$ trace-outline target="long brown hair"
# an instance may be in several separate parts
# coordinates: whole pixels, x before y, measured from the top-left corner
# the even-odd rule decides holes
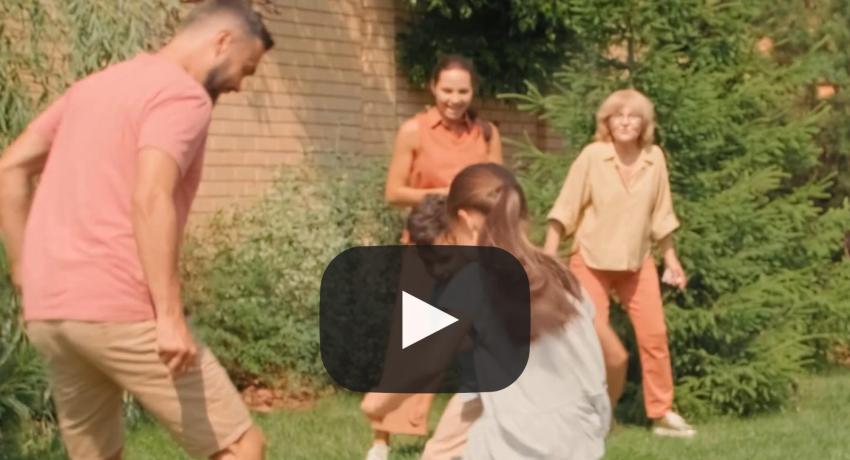
[[[461,209],[480,211],[485,217],[485,222],[480,232],[478,245],[498,247],[512,254],[523,266],[528,277],[532,303],[532,329],[534,329],[535,305],[543,298],[566,291],[576,299],[582,299],[581,289],[577,280],[561,262],[545,253],[530,242],[527,236],[528,212],[524,191],[512,173],[505,168],[494,163],[485,163],[470,166],[461,171],[452,182],[446,204],[450,218],[454,218]],[[570,313],[575,312],[576,306],[569,302],[557,302],[559,308],[565,308]],[[541,330],[533,331],[531,335],[535,336]]]

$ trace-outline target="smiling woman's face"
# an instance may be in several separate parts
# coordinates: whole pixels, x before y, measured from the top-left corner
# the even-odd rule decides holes
[[[471,103],[473,96],[473,89],[472,78],[469,72],[463,69],[457,68],[450,68],[440,72],[438,80],[431,85],[431,91],[434,96],[437,109],[446,120],[453,121],[459,121],[463,120]]]
[[[643,118],[638,112],[626,106],[625,106],[608,118],[608,125],[613,141],[620,143],[626,143],[637,142],[643,129]]]

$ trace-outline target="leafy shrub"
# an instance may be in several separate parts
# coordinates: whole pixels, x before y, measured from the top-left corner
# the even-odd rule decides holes
[[[272,189],[260,200],[248,208],[219,213],[186,246],[185,276],[187,289],[187,304],[201,335],[229,371],[238,385],[244,386],[258,381],[263,384],[280,384],[282,379],[294,385],[306,380],[316,384],[325,378],[319,354],[318,312],[320,283],[324,269],[334,257],[348,247],[396,243],[402,226],[399,214],[386,206],[383,201],[384,168],[374,160],[367,159],[365,167],[359,170],[341,168],[319,167],[312,163],[283,168]],[[339,164],[353,164],[350,157],[346,161]]]
[[[691,2],[668,6],[627,7],[610,4],[571,17],[572,23],[602,21],[612,28],[611,34],[578,33],[579,51],[555,78],[554,91],[541,91],[530,85],[527,94],[509,96],[527,110],[540,112],[566,139],[568,155],[551,155],[529,147],[518,157],[518,166],[539,228],[562,183],[573,157],[593,135],[595,110],[604,97],[614,89],[631,86],[646,92],[655,102],[659,121],[658,142],[667,154],[675,203],[683,227],[676,233],[681,260],[691,279],[686,293],[665,289],[665,306],[676,385],[676,405],[691,416],[719,413],[745,415],[783,407],[794,399],[795,377],[817,363],[836,339],[846,337],[850,316],[850,303],[841,297],[849,290],[848,263],[840,261],[843,235],[850,220],[850,206],[846,203],[826,207],[835,175],[821,173],[823,147],[818,143],[820,130],[831,125],[837,115],[802,97],[811,81],[792,64],[755,53],[754,45],[759,38],[752,26],[768,7],[760,2],[734,3],[718,9],[710,2]],[[629,390],[621,408],[623,414],[641,414],[637,353],[633,353]],[[614,307],[613,319],[631,350],[636,350],[629,324]],[[613,44],[626,54],[620,59],[610,55]]]
[[[410,13],[408,27],[398,35],[398,48],[399,60],[411,82],[418,86],[425,86],[440,54],[457,53],[473,58],[477,69],[482,76],[482,92],[488,95],[506,91],[519,91],[527,80],[542,85],[547,83],[552,73],[560,67],[571,48],[575,46],[573,24],[568,20],[571,6],[562,1],[516,0],[408,0]]]

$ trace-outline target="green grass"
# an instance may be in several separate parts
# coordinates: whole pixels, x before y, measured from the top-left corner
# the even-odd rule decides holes
[[[801,382],[800,401],[794,410],[746,419],[719,418],[700,423],[698,437],[691,440],[654,438],[645,427],[619,426],[609,439],[606,460],[721,459],[725,460],[782,459],[810,459],[827,460],[850,459],[850,444],[847,439],[850,422],[850,371],[807,378]],[[285,411],[255,417],[269,439],[269,459],[361,459],[369,442],[369,429],[358,409],[359,397],[351,394],[341,394],[326,398],[309,410]],[[144,423],[128,434],[127,460],[187,459],[164,432],[154,424]],[[399,437],[394,443],[393,460],[417,459],[424,441],[411,437]],[[440,397],[431,412],[431,422],[433,428],[446,401]]]

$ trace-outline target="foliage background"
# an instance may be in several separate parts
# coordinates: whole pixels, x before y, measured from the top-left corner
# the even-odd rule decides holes
[[[497,93],[546,118],[566,139],[565,152],[540,152],[529,145],[512,160],[528,192],[533,216],[543,216],[553,201],[572,158],[593,134],[593,110],[613,88],[640,87],[657,103],[660,143],[668,154],[677,208],[684,226],[678,233],[681,258],[692,280],[686,293],[664,292],[680,409],[692,417],[724,412],[744,415],[785,407],[794,402],[796,376],[826,364],[830,353],[850,329],[850,264],[841,260],[841,235],[848,227],[850,104],[847,93],[850,7],[846,1],[796,2],[693,0],[672,3],[646,0],[411,0],[410,22],[416,33],[400,35],[398,53],[412,81],[422,84],[439,52],[461,52],[474,57],[485,80],[484,93]],[[352,173],[323,169],[309,161],[303,167],[284,170],[275,187],[252,208],[220,214],[200,236],[186,243],[187,302],[198,330],[240,384],[323,386],[316,332],[317,285],[324,264],[341,249],[354,244],[395,242],[400,226],[399,215],[380,202],[383,167],[378,161]],[[5,0],[0,5],[0,147],[4,147],[47,102],[78,77],[150,47],[174,27],[179,7],[178,0]],[[17,305],[5,275],[0,278],[0,458],[46,458],[57,442],[51,433],[51,411],[42,369],[21,334]],[[641,420],[637,362],[632,362],[630,387],[620,417]],[[634,350],[627,321],[620,315],[613,319]],[[831,85],[838,90],[831,98],[819,99],[817,91]],[[756,50],[762,38],[770,37],[773,45],[766,53]]]
[[[502,96],[543,117],[565,138],[566,151],[559,155],[539,151],[527,142],[514,162],[527,192],[538,232],[546,226],[543,219],[557,194],[572,160],[594,133],[593,113],[607,94],[616,89],[636,86],[655,101],[659,127],[657,140],[667,154],[677,211],[684,226],[677,232],[680,257],[691,278],[685,293],[665,291],[665,306],[675,372],[677,407],[693,418],[721,412],[746,415],[787,406],[794,399],[796,375],[825,362],[826,353],[847,334],[850,305],[840,294],[850,288],[850,264],[841,260],[843,232],[848,228],[847,181],[847,77],[847,2],[687,1],[682,2],[571,0],[512,2],[491,0],[461,2],[411,1],[416,23],[441,32],[415,39],[401,34],[401,55],[424,68],[436,53],[406,53],[423,43],[437,43],[435,50],[463,51],[467,33],[474,35],[476,16],[498,10],[496,24],[507,21],[518,31],[531,18],[566,31],[571,40],[556,59],[561,64],[542,78],[532,72],[522,88]],[[470,53],[494,73],[483,75],[496,87],[518,87],[511,76],[526,65],[507,54],[493,67],[487,56],[498,56],[502,47],[526,48],[528,56],[535,56],[533,32],[486,42]],[[639,366],[633,353],[629,387],[619,415],[630,420],[642,419]],[[628,322],[621,313],[613,318],[631,350],[637,349]],[[816,96],[825,83],[836,85],[839,93],[825,100]],[[765,36],[771,46],[759,51]]]
[[[359,158],[360,168],[354,169],[321,167],[311,157],[301,165],[282,168],[274,186],[262,199],[248,208],[219,213],[186,247],[185,272],[187,305],[202,336],[229,371],[238,386],[259,385],[296,389],[300,387],[317,388],[328,384],[319,354],[319,288],[325,268],[334,257],[349,247],[389,244],[397,244],[402,224],[400,213],[391,209],[381,200],[385,170],[383,158]],[[353,164],[354,157],[342,155],[336,158],[340,164]]]

